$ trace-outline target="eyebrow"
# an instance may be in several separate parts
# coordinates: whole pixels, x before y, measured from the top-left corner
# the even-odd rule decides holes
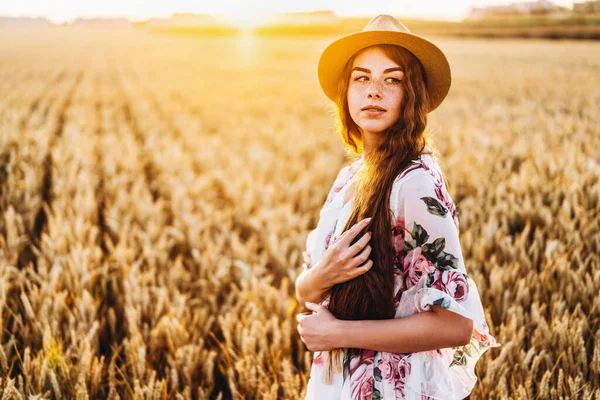
[[[397,71],[403,71],[401,67],[392,67],[394,68],[389,68],[384,70],[383,73],[387,73]],[[360,67],[354,67],[351,71],[351,72],[356,71],[361,71],[366,73],[370,73],[372,72],[368,69]]]

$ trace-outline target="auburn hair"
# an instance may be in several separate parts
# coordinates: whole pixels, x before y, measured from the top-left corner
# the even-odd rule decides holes
[[[382,134],[382,139],[377,148],[364,155],[364,164],[355,177],[354,206],[343,231],[347,230],[364,218],[372,217],[370,224],[363,232],[369,231],[373,234],[370,240],[371,252],[368,258],[374,262],[369,271],[351,280],[338,284],[331,288],[328,309],[336,318],[344,320],[390,319],[395,317],[394,296],[394,276],[391,210],[389,206],[392,183],[412,160],[424,152],[425,145],[429,145],[425,130],[430,102],[427,89],[427,79],[422,64],[410,51],[397,45],[381,44],[361,49],[348,60],[339,80],[335,98],[338,130],[349,153],[357,155],[364,153],[361,131],[350,115],[347,98],[351,70],[355,57],[367,48],[378,47],[404,70],[404,78],[401,84],[404,92],[401,104],[401,113],[397,121]],[[326,364],[324,382],[330,382],[333,371],[341,372],[340,359],[345,349],[332,349]],[[350,356],[362,353],[362,349],[348,349]],[[362,232],[353,240],[353,244],[362,237]]]

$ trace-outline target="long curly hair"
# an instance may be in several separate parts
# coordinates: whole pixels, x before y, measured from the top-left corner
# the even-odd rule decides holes
[[[430,100],[426,88],[426,76],[422,64],[410,51],[397,45],[384,44],[367,47],[379,47],[387,56],[404,69],[403,94],[400,118],[385,132],[381,132],[382,139],[377,148],[365,155],[363,168],[357,172],[353,210],[342,231],[347,230],[365,217],[373,217],[366,230],[373,232],[370,240],[371,252],[369,257],[374,263],[368,272],[352,280],[335,285],[330,291],[329,310],[336,318],[344,320],[390,319],[395,317],[394,296],[394,275],[391,210],[389,206],[391,189],[394,181],[412,160],[424,152],[425,145],[429,145],[426,132],[427,120]],[[357,154],[364,153],[361,131],[350,115],[347,98],[349,80],[354,58],[366,49],[362,49],[351,57],[346,64],[339,81],[336,96],[337,127],[349,152]],[[333,349],[329,354],[326,367],[324,381],[329,383],[333,372],[341,372],[340,358],[344,353],[344,349]],[[350,356],[362,353],[362,349],[348,349]],[[353,244],[362,237],[362,233],[354,239]]]

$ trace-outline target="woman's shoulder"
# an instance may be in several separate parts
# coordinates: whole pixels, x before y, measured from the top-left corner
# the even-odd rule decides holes
[[[390,204],[393,208],[397,208],[404,204],[407,199],[418,198],[428,195],[436,188],[435,182],[429,173],[422,168],[412,170],[394,181],[390,195]]]
[[[431,154],[424,153],[411,161],[408,166],[397,175],[393,183],[394,186],[399,189],[402,186],[406,186],[410,181],[412,185],[417,185],[420,183],[425,185],[434,183],[442,176],[440,168],[435,159]]]
[[[397,176],[393,183],[390,196],[390,201],[391,205],[396,206],[403,203],[405,198],[414,197],[431,196],[432,193],[438,193],[443,184],[441,171],[435,159],[430,154],[422,154],[416,158],[402,171]]]
[[[358,170],[362,164],[364,159],[362,157],[344,166],[340,169],[331,187],[328,195],[325,202],[324,206],[326,206],[332,201],[336,194],[342,190],[342,189],[348,182],[352,177]]]
[[[448,210],[453,219],[456,226],[458,229],[459,223],[458,211],[452,197],[448,191],[441,169],[434,156],[427,154],[423,154],[418,157],[403,171],[398,176],[394,182],[390,196],[390,203],[393,208],[402,208],[404,203],[416,201],[416,199],[422,200],[427,204],[428,208],[433,208],[441,210]]]
[[[364,162],[364,158],[362,157],[352,161],[348,164],[344,165],[339,171],[334,182],[339,185],[343,184],[351,178],[358,170]]]

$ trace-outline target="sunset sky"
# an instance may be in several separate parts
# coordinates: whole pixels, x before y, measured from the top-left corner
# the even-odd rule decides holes
[[[372,16],[383,13],[399,16],[438,19],[458,20],[466,16],[470,7],[478,7],[511,3],[511,1],[493,0],[423,0],[419,1],[409,0],[388,0],[353,2],[345,0],[307,0],[290,2],[223,0],[216,1],[180,0],[158,1],[136,0],[75,1],[69,0],[21,0],[0,2],[0,15],[15,16],[45,17],[56,23],[69,22],[78,17],[126,17],[133,20],[141,20],[153,17],[166,17],[176,12],[208,13],[233,22],[246,23],[263,19],[270,13],[297,11],[332,10],[340,16]],[[571,7],[574,1],[554,0],[555,4]]]

